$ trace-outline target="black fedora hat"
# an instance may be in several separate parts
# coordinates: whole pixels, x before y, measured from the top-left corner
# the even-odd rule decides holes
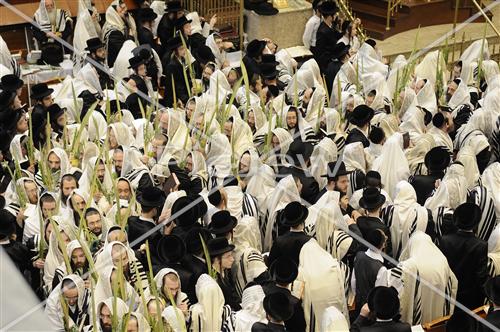
[[[282,225],[290,227],[296,226],[305,221],[308,216],[309,212],[307,207],[297,201],[295,201],[287,204],[284,210],[282,217]]]
[[[167,41],[167,45],[166,46],[168,50],[172,51],[177,48],[183,45],[182,40],[180,36],[175,36]]]
[[[15,91],[11,91],[5,90],[0,92],[0,110],[3,111],[10,105],[11,105],[14,100],[16,96],[16,92]]]
[[[147,60],[140,56],[135,56],[131,58],[130,57],[129,62],[130,66],[127,68],[131,68],[135,70],[138,67],[143,64],[146,64]]]
[[[54,90],[50,88],[47,87],[49,86],[45,83],[40,83],[32,86],[31,91],[31,98],[36,100],[40,100],[50,95],[54,92]]]
[[[180,1],[169,1],[171,2],[167,2],[167,7],[166,9],[168,13],[173,12],[177,12],[182,11],[184,10],[182,5]]]
[[[211,257],[219,256],[227,252],[232,251],[236,248],[233,244],[229,244],[228,240],[225,238],[216,238],[208,241],[208,245],[207,245],[209,253]]]
[[[397,290],[393,287],[389,287],[379,286],[373,293],[372,297],[372,301],[373,309],[378,319],[391,319],[398,315],[400,308],[400,303]]]
[[[322,15],[333,15],[337,12],[337,8],[336,4],[332,1],[325,1],[319,6],[319,10]]]
[[[186,247],[184,241],[179,236],[175,235],[165,235],[160,238],[157,245],[157,254],[159,259],[164,263],[170,264],[177,263],[185,256],[186,252]]]
[[[64,114],[66,109],[65,108],[61,108],[57,103],[55,103],[53,104],[47,108],[47,112],[49,113],[50,119],[51,121],[56,122],[59,117]]]
[[[500,303],[500,276],[496,276],[492,278],[491,278],[486,282],[484,287],[485,289],[485,293],[488,299],[493,303],[499,305]]]
[[[179,214],[179,215],[175,217],[175,222],[177,226],[187,228],[191,227],[195,224],[197,220],[194,213],[193,209],[191,205],[193,201],[189,198],[184,196],[177,199],[172,206],[171,213],[172,216]]]
[[[249,57],[254,58],[255,58],[262,55],[262,53],[265,48],[267,44],[266,41],[254,39],[255,40],[250,41],[247,46],[246,49],[246,53]]]
[[[300,162],[304,162],[310,159],[311,155],[313,151],[313,147],[311,143],[307,142],[303,142],[299,140],[294,140],[290,145],[287,154],[287,156],[291,157],[294,163],[296,164],[300,164]]]
[[[363,192],[362,196],[359,201],[359,205],[363,208],[368,210],[372,210],[377,208],[381,206],[385,203],[386,199],[386,197],[382,194],[381,193],[379,189],[370,187],[363,190]]]
[[[182,17],[176,20],[175,24],[176,30],[179,30],[183,28],[185,26],[183,25],[189,24],[193,21],[192,20],[187,18],[186,16],[182,16]]]
[[[16,217],[7,211],[7,210],[4,209],[0,210],[0,238],[8,237],[14,233],[16,229],[15,225],[16,221]]]
[[[261,76],[266,79],[274,79],[278,76],[279,72],[276,68],[276,65],[275,65],[271,63],[261,63],[260,66]]]
[[[281,256],[273,262],[269,268],[270,275],[277,283],[282,285],[291,283],[297,278],[298,272],[298,267],[294,261],[287,257]]]
[[[479,222],[481,218],[482,213],[480,207],[474,203],[467,202],[462,204],[456,208],[453,214],[453,221],[456,227],[460,229],[467,230],[473,230]]]
[[[449,165],[451,160],[450,154],[443,146],[439,146],[433,148],[426,153],[424,162],[428,170],[433,171],[442,171],[446,169]]]
[[[327,166],[327,174],[321,175],[321,177],[325,177],[329,179],[333,179],[339,176],[346,175],[350,173],[346,169],[345,163],[342,161],[338,160],[334,162],[329,162]],[[337,165],[339,165],[337,171],[335,172]]]
[[[380,173],[376,171],[371,170],[367,172],[365,178],[365,186],[372,187],[379,187],[382,185],[381,181],[381,177]]]
[[[187,253],[197,255],[203,251],[203,247],[201,239],[205,242],[205,245],[207,245],[212,236],[210,232],[204,228],[200,227],[194,227],[188,231],[185,238],[185,242]]]
[[[236,227],[237,223],[237,219],[230,215],[229,211],[222,210],[213,214],[211,218],[211,222],[208,227],[208,229],[212,234],[219,235],[223,235],[231,231]]]
[[[262,64],[271,64],[275,66],[277,66],[280,64],[277,60],[276,62],[276,58],[275,54],[263,54],[262,57]]]
[[[9,75],[4,75],[1,79],[0,85],[0,89],[6,91],[16,92],[17,89],[21,88],[24,84],[23,80],[21,80],[18,76],[11,74],[7,74]]]
[[[344,42],[340,42],[336,44],[333,49],[333,57],[336,59],[341,60],[344,56],[348,54],[350,49],[350,46],[343,43]]]
[[[294,311],[293,305],[290,300],[289,296],[284,293],[285,292],[277,291],[264,296],[263,305],[264,309],[268,315],[278,321],[286,321],[290,319],[293,315]]]
[[[368,123],[370,122],[374,115],[374,110],[370,107],[364,104],[355,107],[350,116],[349,121],[353,124],[357,126],[362,127]]]
[[[158,15],[154,12],[152,8],[141,8],[138,14],[138,20],[139,22],[143,22],[154,21],[157,17]]]
[[[96,37],[94,38],[88,39],[86,42],[87,45],[86,50],[89,50],[87,51],[91,52],[95,51],[100,48],[104,48],[106,45],[103,43],[102,42],[100,38]]]
[[[150,186],[151,187],[146,187],[142,192],[142,193],[137,199],[137,201],[142,205],[140,206],[151,207],[159,207],[163,205],[164,201],[164,195],[163,191],[156,187]]]

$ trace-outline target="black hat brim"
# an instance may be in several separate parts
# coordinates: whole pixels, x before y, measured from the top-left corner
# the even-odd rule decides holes
[[[219,248],[215,250],[211,250],[209,253],[211,257],[219,256],[227,252],[233,251],[235,249],[235,245],[231,244],[227,245],[229,246],[223,248]]]
[[[137,63],[133,63],[135,64],[129,66],[128,69],[134,69],[141,65],[146,64],[148,60],[144,59],[143,59]]]
[[[360,198],[359,203],[360,207],[370,210],[375,209],[381,206],[385,203],[386,199],[386,198],[383,194],[379,194],[377,202],[369,202],[371,203],[366,202],[364,198],[362,197]]]
[[[235,228],[237,224],[237,220],[235,217],[231,216],[231,222],[223,227],[221,228],[216,228],[212,227],[212,222],[207,228],[211,233],[216,235],[223,234],[227,233],[231,231]]]
[[[293,227],[298,225],[302,223],[307,219],[309,212],[308,208],[302,205],[301,205],[300,209],[301,209],[297,217],[298,218],[296,218],[292,220],[288,219],[283,215],[282,224],[284,226]]]
[[[31,97],[33,99],[39,100],[44,98],[52,94],[55,91],[51,88],[48,88],[47,90],[42,93],[38,94],[32,94]]]

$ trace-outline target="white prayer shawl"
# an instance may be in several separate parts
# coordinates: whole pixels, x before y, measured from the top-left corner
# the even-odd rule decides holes
[[[416,106],[410,108],[405,114],[405,118],[400,125],[400,130],[409,133],[410,141],[412,144],[416,144],[418,142],[418,138],[426,132],[426,127],[424,118],[425,114],[423,110]]]
[[[363,77],[363,74],[368,73],[372,73],[377,72],[381,74],[386,78],[388,74],[388,66],[382,63],[379,55],[373,47],[367,43],[363,43],[354,57],[352,61],[358,69],[358,73],[359,77]]]
[[[248,194],[243,192],[239,185],[233,186],[227,186],[223,189],[226,191],[228,201],[227,202],[226,208],[230,213],[234,217],[239,221],[245,215],[249,216],[253,216],[258,218],[258,209],[256,200]]]
[[[444,60],[443,53],[438,50],[429,52],[425,55],[423,59],[415,68],[415,76],[420,78],[429,80],[432,84],[436,85],[440,84],[444,87],[446,83],[446,80],[449,76],[447,69],[447,66]],[[439,62],[439,67],[443,74],[438,83],[437,80],[437,70],[438,64]]]
[[[154,135],[154,131],[153,124],[146,119],[142,118],[138,119],[132,120],[132,124],[135,131],[135,139],[132,145],[138,149],[142,149],[145,151],[150,151],[150,146],[145,147],[145,136],[148,135],[150,137]]]
[[[84,167],[82,175],[79,181],[79,190],[91,193],[92,181],[97,181],[97,174],[93,179],[94,176],[95,168],[99,163],[104,161],[96,157],[92,157]],[[106,164],[104,164],[105,170],[104,179],[102,183],[101,182],[102,188],[100,188],[106,192],[102,193],[111,192],[113,189],[113,181],[111,173]]]
[[[80,71],[77,72],[74,82],[74,86],[75,92],[77,96],[82,92],[88,89],[91,93],[96,94],[103,96],[104,94],[99,81],[99,77],[96,69],[91,63],[87,63],[82,67]]]
[[[278,211],[284,209],[288,203],[295,201],[300,201],[300,196],[295,182],[292,176],[288,175],[279,181],[268,203],[267,214],[267,221],[263,230],[264,238],[263,251],[270,251],[274,237],[277,235],[277,226],[276,215]]]
[[[117,123],[110,124],[108,128],[112,131],[115,137],[116,141],[119,146],[125,147],[129,147],[133,145],[134,141],[134,137],[131,130],[128,126],[121,122],[117,122]]]
[[[238,159],[244,152],[254,148],[253,141],[253,136],[250,128],[246,122],[237,117],[233,117],[233,120],[231,136],[231,145],[233,153]]]
[[[420,231],[425,232],[428,222],[428,213],[426,208],[421,206],[417,202],[417,198],[415,190],[407,181],[403,180],[396,185],[396,195],[393,204],[384,210],[383,214],[383,218],[386,224],[390,228],[394,259],[398,260],[401,253],[406,247],[410,238],[415,232]]]
[[[28,158],[27,154],[23,154],[21,144],[21,140],[23,137],[27,137],[27,135],[23,134],[19,134],[15,135],[10,144],[10,146],[9,150],[11,155],[13,159],[14,160],[20,164],[27,161],[29,159]]]
[[[249,180],[254,176],[258,174],[260,168],[263,164],[257,151],[252,147],[252,148],[247,150],[243,152],[239,159],[239,167],[241,164],[241,159],[242,159],[244,155],[248,154],[250,157],[250,161],[248,167],[248,173],[247,171],[245,175],[244,173],[244,178],[248,185]],[[243,177],[243,174],[240,174],[241,177]]]
[[[198,302],[191,307],[191,324],[190,331],[194,332],[209,331],[228,331],[227,328],[232,331],[232,324],[228,324],[226,320],[230,318],[231,309],[227,306],[224,305],[225,301],[222,291],[216,281],[207,274],[202,274],[198,279],[195,289],[198,300]]]
[[[433,289],[429,288],[428,284],[430,284],[441,292],[455,300],[458,287],[458,281],[449,266],[446,258],[436,245],[434,244],[429,236],[422,232],[415,232],[409,240],[406,250],[402,253],[401,258],[402,262],[399,268],[403,270],[403,281],[404,285],[403,290],[400,294],[402,321],[407,322],[413,325],[425,324],[438,318],[452,314],[454,310],[454,304],[447,300]],[[415,280],[415,276],[422,278]],[[420,282],[424,279],[426,283]],[[393,272],[390,277],[394,277]]]
[[[76,328],[78,331],[82,326],[76,324],[83,324],[89,306],[89,291],[84,287],[84,282],[81,277],[75,274],[72,274],[65,277],[50,294],[47,300],[45,308],[45,314],[50,322],[54,330],[60,331],[64,331],[65,329],[63,310],[61,303],[61,297],[63,296],[62,283],[67,280],[72,281],[76,286],[78,293],[78,299],[76,305],[79,311],[78,320],[76,323],[68,315],[68,328]],[[69,306],[67,310],[71,310]]]
[[[500,274],[500,226],[496,226],[490,236],[488,240],[488,268],[489,276],[493,278],[494,277]]]
[[[470,105],[470,95],[466,82],[462,81],[461,81],[457,89],[453,95],[448,102],[448,106],[453,110],[455,111],[453,113],[454,117],[457,111],[458,107],[464,105]]]
[[[476,153],[479,153],[489,145],[488,139],[492,137],[495,121],[498,116],[484,109],[479,109],[474,111],[468,122],[460,128],[457,132],[455,140],[454,149],[458,150],[467,145],[473,145]]]
[[[453,152],[453,142],[450,137],[448,133],[446,133],[442,130],[433,126],[430,126],[432,127],[428,130],[428,134],[432,135],[435,141],[435,146],[440,146],[444,147],[448,150],[450,154]]]
[[[341,106],[340,103],[345,104],[348,96],[356,93],[357,88],[356,84],[358,84],[357,79],[356,69],[350,61],[346,61],[341,67],[334,80],[332,88],[332,92],[330,100],[330,107],[335,107],[339,108]],[[339,96],[339,84],[340,86],[340,99]],[[344,109],[346,107],[341,107]]]
[[[59,198],[57,194],[46,191],[38,197],[38,204],[34,206],[36,210],[31,212],[31,204],[28,204],[28,208],[25,212],[25,217],[27,212],[28,215],[24,222],[23,235],[22,241],[25,245],[29,238],[31,238],[36,235],[39,236],[41,235],[40,228],[40,221],[43,217],[42,211],[40,205],[40,199],[42,196],[49,195],[53,197],[56,203],[56,207],[55,214],[59,212]]]
[[[396,133],[387,140],[383,147],[381,155],[375,160],[372,168],[380,173],[382,182],[392,199],[395,197],[396,186],[399,181],[408,179],[410,174],[408,163],[404,154],[402,134]]]
[[[306,324],[306,331],[320,331],[324,313],[326,308],[333,306],[340,310],[347,320],[349,316],[345,297],[344,284],[344,274],[338,261],[318,245],[315,239],[311,239],[302,247],[299,258],[299,272],[297,280],[303,283],[303,295],[302,299]]]
[[[72,21],[71,16],[64,10],[55,7],[55,2],[54,5],[53,11],[55,11],[55,22],[51,22],[50,15],[46,9],[45,0],[40,0],[39,8],[37,10],[34,15],[34,19],[39,25],[41,31],[46,32],[62,32],[65,30],[67,21]]]
[[[221,70],[217,70],[210,76],[210,80],[208,94],[216,99],[219,105],[225,104],[227,97],[231,95],[233,91],[229,83],[225,74]]]
[[[270,166],[266,165],[262,165],[254,176],[247,182],[246,192],[252,196],[257,200],[257,205],[259,209],[259,215],[265,216],[266,212],[266,208],[268,205],[268,201],[272,195],[276,185],[275,179],[275,175],[274,171]]]
[[[241,306],[243,308],[235,314],[235,332],[245,332],[250,331],[254,323],[259,322],[267,324],[266,314],[262,304],[264,299],[265,295],[261,286],[260,285],[256,285],[248,288],[243,291]]]
[[[163,206],[161,215],[162,214],[167,213],[168,210],[171,210],[173,205],[178,198],[187,196],[186,192],[183,190],[179,190],[174,192],[173,192],[168,195]]]
[[[317,87],[323,85],[323,81],[320,70],[319,66],[315,59],[310,59],[304,62],[300,68],[297,72],[297,80],[299,84],[300,90],[304,90],[308,88]]]
[[[240,105],[245,106],[247,105],[247,92],[249,99],[248,104],[252,107],[260,107],[261,100],[259,96],[254,92],[250,90],[247,90],[245,86],[241,86],[237,91],[236,94],[235,99]]]
[[[176,306],[178,306],[184,302],[187,304],[188,300],[186,294],[182,292],[182,287],[181,280],[178,273],[174,269],[170,268],[163,268],[158,271],[154,278],[155,285],[160,297],[163,297],[166,301],[166,306],[171,305],[170,299],[168,294],[163,294],[164,284],[164,280],[166,275],[171,273],[177,276],[179,283],[179,288],[174,299]],[[148,288],[145,293],[146,297],[152,294],[151,289],[152,288]]]
[[[408,161],[410,172],[413,175],[427,175],[427,169],[425,165],[425,156],[430,150],[436,146],[435,138],[430,134],[421,134],[416,140],[414,146],[405,151],[405,154]]]
[[[427,80],[427,81],[417,95],[417,102],[418,106],[424,108],[432,114],[436,114],[437,110],[437,100],[436,98],[434,84],[429,80]]]
[[[129,68],[130,66],[129,59],[133,57],[132,50],[138,46],[134,41],[130,40],[126,40],[120,50],[118,54],[115,62],[113,66],[112,71],[114,78],[118,81],[120,81],[134,73],[133,70]]]
[[[486,111],[496,115],[500,115],[500,88],[498,87],[491,90],[489,90],[483,100],[482,108]],[[473,116],[475,113],[474,111]],[[498,64],[497,67],[498,69]]]
[[[319,124],[318,119],[324,108],[326,100],[326,92],[323,87],[319,85],[315,89],[307,106],[305,120],[309,123],[312,128],[317,128]]]
[[[60,168],[57,172],[52,174],[53,178],[55,182],[55,187],[58,187],[61,179],[63,175],[68,174],[71,166],[68,156],[65,150],[61,148],[55,147],[49,151],[47,156],[47,160],[51,153],[53,153],[59,158],[60,162]],[[45,188],[41,174],[40,170],[35,176],[35,181],[39,187]]]
[[[173,332],[184,332],[186,331],[186,327],[184,319],[179,320],[179,317],[184,317],[184,313],[178,308],[173,306],[167,306],[163,311],[161,314],[162,318],[166,321],[167,321],[169,325]]]
[[[89,0],[78,0],[78,10],[77,19],[74,30],[73,47],[77,51],[73,53],[76,60],[75,63],[79,65],[83,62],[86,46],[87,48],[86,40],[93,38],[99,38],[100,36],[101,28],[98,21],[97,23],[91,15],[90,11],[95,12],[98,10],[93,6]]]
[[[500,162],[495,162],[488,166],[484,171],[482,175],[482,183],[492,197],[495,207],[497,222],[497,224],[500,220]]]
[[[250,216],[244,216],[237,224],[234,230],[234,244],[237,250],[244,248],[254,248],[260,252],[262,249],[261,238],[259,228],[259,224],[258,220],[254,217]]]
[[[488,60],[490,57],[488,46],[488,42],[487,39],[480,39],[471,43],[469,47],[465,49],[461,55],[459,60],[463,62],[463,64],[467,64],[474,61],[478,61],[480,59],[484,60]]]
[[[157,35],[157,31],[158,25],[160,21],[165,13],[166,7],[166,3],[163,1],[159,0],[155,0],[151,2],[150,7],[157,14],[157,18],[154,20],[152,30],[154,36],[156,37]]]
[[[143,314],[142,314],[138,312],[131,312],[130,315],[131,319],[132,317],[136,319],[138,327],[138,331],[143,332],[150,332],[151,330],[150,324]]]
[[[391,95],[394,96],[397,87],[398,81],[399,78],[403,77],[403,72],[405,68],[407,65],[407,60],[404,55],[398,55],[392,63],[390,69],[387,81],[388,90]]]
[[[363,146],[362,142],[355,142],[346,145],[343,152],[343,161],[346,167],[346,170],[350,172],[355,170],[359,170],[366,174],[367,168],[367,164],[365,152]]]
[[[328,331],[332,332],[349,331],[349,325],[348,321],[341,311],[334,306],[330,306],[325,309],[321,323],[320,331]]]
[[[213,135],[207,145],[206,163],[210,178],[209,188],[222,184],[225,177],[231,174],[231,157],[232,153],[231,146],[227,137],[223,133],[218,133]]]
[[[284,159],[289,149],[290,144],[293,142],[293,138],[291,134],[287,130],[283,128],[276,128],[272,130],[272,134],[278,138],[279,143],[279,147],[278,147],[270,152],[266,161],[265,161],[267,165],[273,167],[274,171],[276,172],[280,171],[278,169],[279,163],[284,162]],[[279,157],[282,160],[278,160]]]
[[[210,34],[206,40],[205,45],[209,47],[215,57],[215,61],[218,67],[218,68],[222,68],[224,64],[226,61],[226,54],[225,50],[220,50],[216,42],[215,41],[215,34],[213,33],[211,34]]]
[[[142,154],[136,149],[131,148],[124,151],[124,161],[121,172],[121,176],[127,178],[131,185],[133,190],[136,191],[143,176],[146,174],[150,177],[152,183],[154,183],[153,179],[150,172],[148,168],[141,160]]]
[[[111,277],[113,271],[117,271],[117,279],[118,277],[118,269],[113,265],[109,265],[102,268],[100,268],[98,272],[99,274],[99,278],[95,286],[94,293],[92,294],[94,298],[93,301],[95,304],[100,303],[105,300],[114,296],[113,291],[113,287],[115,287],[112,282]],[[135,290],[132,286],[127,280],[123,279],[124,284],[125,285],[121,286],[126,293],[116,297],[124,301],[128,306],[132,306],[132,309],[136,309],[141,301],[139,296]],[[96,308],[96,312],[98,312],[97,307]]]
[[[205,158],[201,152],[197,151],[193,151],[190,153],[192,160],[192,171],[188,174],[191,178],[191,180],[197,178],[201,179],[203,185],[205,188],[208,180],[208,175],[207,166],[205,160]]]
[[[56,268],[58,268],[64,261],[63,255],[58,242],[55,232],[52,232],[49,238],[49,246],[47,255],[45,260],[43,280],[46,287],[51,288],[52,286],[52,282]],[[64,233],[68,236],[70,240],[74,240],[77,233],[77,228],[68,222],[62,220],[62,218],[57,218],[57,221],[53,216],[53,218],[58,224],[59,231]]]
[[[166,165],[168,163],[169,159],[173,157],[177,159],[183,160],[187,154],[188,151],[192,149],[192,142],[189,138],[189,130],[184,118],[184,113],[179,110],[168,109],[168,126],[167,133],[168,141],[159,163]]]
[[[103,306],[106,305],[111,313],[112,319],[116,319],[118,327],[122,326],[124,317],[126,316],[129,311],[129,307],[122,299],[114,297],[110,297],[105,300],[97,304],[97,310],[96,314],[97,316],[95,319],[100,326],[100,312]],[[91,329],[88,331],[92,331],[92,327]]]
[[[20,76],[21,72],[20,68],[18,64],[14,58],[12,56],[7,44],[6,43],[2,37],[0,35],[0,77],[4,76],[5,74],[9,73],[15,74],[16,76]],[[5,73],[1,69],[1,67],[3,67],[5,71]]]
[[[464,146],[458,153],[457,157],[457,161],[461,162],[464,166],[465,170],[465,174],[467,189],[471,189],[476,186],[480,183],[480,173],[478,167],[476,158],[476,154],[471,146]]]
[[[82,246],[79,240],[71,240],[66,246],[66,248],[67,256],[71,259],[74,250],[78,249],[82,249]],[[67,268],[65,263],[62,263],[55,271],[54,278],[56,277],[60,277],[61,279],[68,275],[68,273]],[[82,277],[79,273],[78,275]],[[81,241],[84,243],[86,242]],[[75,273],[75,271],[72,272]]]
[[[326,186],[327,182],[326,177],[321,176],[325,174],[325,171],[329,162],[333,162],[337,160],[338,150],[337,152],[337,147],[333,141],[329,138],[325,137],[315,146],[310,158],[311,166],[311,173],[314,178],[318,183],[320,191]]]
[[[108,38],[110,33],[115,30],[119,31],[125,35],[127,26],[121,17],[113,6],[117,6],[119,5],[117,0],[114,0],[109,6],[106,11],[105,18],[105,22],[102,29],[102,35],[105,43],[108,44]],[[137,41],[137,29],[134,20],[129,13],[127,20],[128,27],[130,31],[130,35],[134,38],[134,41]]]

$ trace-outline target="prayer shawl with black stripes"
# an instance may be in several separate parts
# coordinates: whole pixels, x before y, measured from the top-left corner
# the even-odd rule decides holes
[[[247,247],[242,251],[237,251],[235,255],[235,262],[232,267],[232,275],[234,279],[236,290],[239,296],[242,296],[244,290],[248,283],[250,283],[267,269],[262,256],[259,251],[251,247]]]
[[[399,266],[390,270],[389,285],[398,284],[397,279],[403,280],[403,288],[400,294],[402,320],[412,325],[424,324],[444,316],[453,314],[454,306],[447,298],[455,299],[458,286],[458,281],[449,266],[446,258],[434,243],[430,237],[422,232],[418,231],[411,236],[407,246],[401,255],[401,262]],[[446,294],[446,298],[441,295]]]
[[[421,231],[425,232],[428,222],[428,210],[417,203],[415,188],[406,181],[400,181],[396,187],[396,195],[394,200],[394,204],[389,206],[383,210],[382,218],[391,231],[391,239],[394,251],[394,258],[398,259],[401,253],[406,247],[408,240],[415,231]]]
[[[500,274],[500,227],[496,227],[491,234],[488,240],[488,273],[490,277],[494,277]]]
[[[477,237],[481,239],[487,241],[496,225],[496,218],[495,205],[492,197],[489,191],[485,186],[479,185],[470,190],[468,194],[468,200],[474,203],[480,207],[481,211],[481,218],[479,223],[475,232]]]
[[[41,0],[38,8],[34,16],[35,21],[39,24],[41,31],[46,32],[62,32],[66,29],[66,25],[67,21],[71,22],[71,18],[65,10],[57,8],[54,8],[53,11],[55,11],[55,20],[51,19],[51,14],[46,10],[45,0]]]

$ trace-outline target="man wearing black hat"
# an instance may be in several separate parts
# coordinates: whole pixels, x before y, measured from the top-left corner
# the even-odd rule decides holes
[[[65,108],[61,108],[58,104],[53,104],[47,108],[47,113],[48,113],[50,117],[51,127],[54,134],[56,134],[56,138],[59,139],[63,136],[64,128],[66,125],[66,118],[65,113],[66,109]]]
[[[54,90],[48,87],[46,83],[41,83],[31,86],[31,97],[35,102],[33,108],[32,113],[38,113],[45,116],[47,108],[54,103],[52,96]]]
[[[427,169],[427,175],[416,175],[411,177],[409,182],[415,189],[417,196],[417,201],[420,205],[424,205],[425,202],[435,189],[436,187],[436,181],[440,180],[444,177],[444,173],[451,160],[449,152],[443,146],[439,146],[431,149],[425,156],[424,162]]]
[[[305,200],[312,204],[315,204],[319,191],[319,186],[317,182],[308,170],[310,163],[310,159],[313,149],[312,144],[308,143],[304,143],[299,140],[294,140],[290,145],[287,155],[287,160],[291,165],[288,167],[282,167],[279,171],[279,173],[276,177],[278,181],[288,175],[292,175],[296,180],[300,181],[301,185],[300,196]]]
[[[378,229],[382,231],[387,238],[387,242],[385,246],[385,253],[392,256],[392,246],[390,229],[385,224],[380,217],[381,209],[386,200],[385,196],[380,191],[378,188],[369,187],[363,190],[363,194],[359,201],[359,206],[366,211],[363,215],[357,218],[357,224],[364,238],[366,239],[372,231]]]
[[[299,260],[299,255],[303,245],[312,238],[304,233],[304,224],[309,212],[307,207],[296,201],[288,204],[276,222],[280,222],[282,226],[290,228],[286,234],[278,236],[274,242],[271,248],[268,260],[268,264],[271,264],[280,257],[287,257],[294,261],[298,266]]]
[[[185,15],[184,10],[180,1],[174,0],[176,1],[170,1],[166,3],[167,8],[165,13],[158,24],[157,33],[163,48],[165,48],[167,44],[169,39],[173,37],[175,33],[175,24],[177,20]]]
[[[266,41],[254,39],[254,40],[250,41],[246,47],[246,53],[243,58],[243,62],[245,66],[249,78],[256,74],[260,74],[260,68],[259,64],[262,62],[262,58],[263,52],[266,47]]]
[[[153,27],[153,23],[157,17],[157,14],[150,8],[141,8],[138,14],[138,20],[139,25],[138,27],[137,34],[139,45],[147,44],[159,54],[159,45],[155,42],[155,38],[153,32],[152,33]]]
[[[254,323],[251,329],[252,332],[278,332],[289,331],[285,326],[285,321],[291,318],[294,312],[294,309],[292,303],[290,303],[290,299],[284,294],[280,292],[276,292],[265,296],[263,303],[264,309],[266,312],[266,316],[268,323],[266,324],[259,322]]]
[[[152,253],[152,257],[153,271],[155,275],[163,268],[170,268],[175,270],[178,274],[183,288],[187,287],[191,281],[192,273],[180,263],[186,254],[186,247],[184,241],[176,235],[171,234],[161,236],[157,242],[156,251]]]
[[[0,90],[6,91],[15,92],[19,98],[21,97],[22,89],[22,88],[24,84],[23,80],[18,77],[18,76],[12,74],[8,74],[1,77],[0,86]]]
[[[370,122],[374,115],[374,110],[370,107],[366,105],[362,104],[357,106],[349,115],[348,121],[356,127],[351,130],[346,139],[345,145],[350,144],[350,143],[361,142],[365,148],[369,147],[370,143],[369,138],[368,140],[369,132]]]
[[[97,37],[86,40],[87,45],[86,49],[89,53],[90,58],[99,64],[98,66],[91,62],[87,62],[87,64],[83,67],[87,66],[87,68],[81,70],[90,70],[91,67],[96,71],[99,81],[101,89],[111,89],[114,87],[114,83],[113,79],[109,75],[109,69],[106,64],[106,45]],[[102,70],[104,66],[105,70]]]
[[[129,240],[131,243],[135,241],[144,234],[156,227],[156,222],[161,210],[160,210],[163,205],[164,199],[164,193],[159,189],[155,187],[148,187],[143,190],[141,195],[137,199],[137,200],[141,206],[141,213],[140,217],[132,216],[128,218],[128,229],[127,231]],[[142,244],[144,244],[149,239],[150,249],[154,248],[152,242],[156,242],[159,231],[154,231],[153,233],[148,235],[146,238],[135,244],[132,248],[136,250],[140,248]]]
[[[472,310],[484,304],[484,300],[485,296],[483,286],[487,279],[487,260],[488,246],[486,242],[477,238],[474,233],[474,230],[477,226],[481,217],[481,210],[475,203],[463,203],[454,210],[453,217],[453,222],[458,229],[457,233],[444,235],[440,241],[439,247],[447,259],[450,267],[457,278],[458,282],[458,288],[456,301],[462,304]],[[459,308],[455,308],[455,319],[463,313]]]
[[[25,245],[18,241],[11,239],[12,236],[15,236],[16,230],[16,218],[10,213],[4,209],[0,209],[0,244],[14,263],[17,266],[21,273],[31,268],[30,264],[32,255],[30,253],[29,249]]]
[[[208,230],[216,237],[225,237],[228,241],[233,242],[233,231],[237,224],[237,219],[230,215],[229,211],[225,210],[221,210],[213,214],[211,218],[211,222],[208,227]]]
[[[342,42],[338,42],[333,49],[333,61],[330,62],[325,73],[325,78],[329,95],[331,95],[332,90],[333,86],[334,80],[337,74],[340,70],[343,64],[349,61],[349,56],[350,45],[347,45]]]
[[[400,303],[397,290],[395,288],[391,287],[378,286],[378,287],[373,288],[368,297],[368,303],[364,305],[359,316],[352,325],[350,331],[353,332],[362,331],[379,332],[411,332],[412,328],[408,323],[399,322]]]
[[[318,29],[316,37],[316,52],[317,56],[316,59],[322,72],[326,72],[328,66],[334,55],[335,47],[338,40],[343,36],[337,29],[336,24],[337,8],[335,2],[331,1],[325,1],[319,6],[319,10],[323,18],[323,20]]]
[[[268,87],[269,90],[270,86],[274,87],[279,91],[283,91],[285,88],[287,86],[278,79],[280,72],[277,68],[279,64],[274,54],[263,54],[261,58],[263,60],[260,64],[261,75],[263,79],[264,86]]]
[[[192,89],[192,84],[190,76],[188,72],[186,57],[190,55],[187,54],[187,50],[183,45],[181,37],[177,36],[168,41],[167,47],[168,51],[162,59],[162,63],[164,67],[165,77],[165,99],[166,105],[170,107],[174,105],[173,95],[174,83],[175,85],[175,94],[177,99],[176,103],[182,102],[181,106],[185,104],[189,98],[189,94],[188,90]],[[186,72],[187,82],[183,73]]]
[[[287,331],[304,331],[306,327],[306,324],[304,316],[304,311],[302,307],[302,301],[293,295],[288,287],[292,284],[297,277],[298,273],[298,267],[294,261],[286,257],[282,256],[275,260],[269,267],[269,274],[273,282],[263,284],[262,287],[266,295],[272,294],[278,292],[285,294],[288,297],[291,304],[294,309],[293,315],[288,319],[284,321]]]
[[[327,178],[327,185],[319,193],[316,200],[318,200],[328,191],[337,191],[341,193],[347,193],[348,188],[349,184],[349,179],[348,174],[351,173],[346,170],[345,163],[342,161],[338,160],[334,162],[329,162],[327,166],[327,170],[326,174],[320,176],[326,178]]]
[[[498,329],[500,328],[500,276],[497,276],[487,281],[485,285],[485,292],[491,304],[490,309],[487,315],[484,319]],[[480,322],[478,322],[478,332],[492,332],[493,330],[485,326]]]
[[[153,89],[151,79],[148,75],[146,64],[149,60],[140,55],[136,55],[129,59],[129,65],[130,63],[129,69],[132,69],[134,72],[134,74],[130,76],[136,83],[138,90],[147,96],[149,96],[153,93]],[[141,103],[143,103],[143,107],[145,107],[147,100],[141,97]],[[139,117],[143,117],[140,114]]]

